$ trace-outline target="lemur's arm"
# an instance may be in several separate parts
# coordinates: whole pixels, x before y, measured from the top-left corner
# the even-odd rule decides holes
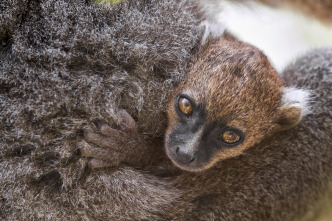
[[[123,164],[135,167],[143,167],[152,163],[156,159],[158,159],[158,153],[160,152],[157,143],[141,134],[137,130],[135,120],[124,110],[119,111],[119,117],[121,122],[119,130],[111,128],[111,127],[104,123],[98,124],[98,133],[91,130],[84,130],[84,137],[85,141],[82,141],[80,145],[81,152],[83,157],[89,158],[88,165],[93,168],[114,167]]]

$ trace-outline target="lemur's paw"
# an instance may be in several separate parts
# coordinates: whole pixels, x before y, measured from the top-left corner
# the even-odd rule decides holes
[[[98,131],[97,132],[90,130],[84,130],[84,140],[79,144],[82,156],[90,159],[89,160],[88,163],[90,167],[94,168],[109,167],[116,166],[127,158],[128,151],[130,154],[131,145],[136,143],[137,139],[135,139],[136,131],[136,124],[132,117],[124,110],[119,111],[120,125],[120,130],[114,129],[105,123],[99,123],[97,126]]]
[[[115,166],[119,164],[119,161],[114,156],[119,154],[118,153],[110,149],[106,149],[97,147],[86,142],[87,141],[81,141],[79,145],[82,156],[88,158],[88,163],[89,167],[94,168],[111,167]]]
[[[131,115],[127,113],[124,109],[121,109],[118,113],[120,120],[120,129],[125,130],[136,130],[137,126],[135,121],[131,116]],[[105,129],[107,130],[106,127]]]

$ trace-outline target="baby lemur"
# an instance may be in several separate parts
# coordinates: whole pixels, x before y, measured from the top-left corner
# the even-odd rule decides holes
[[[219,39],[211,39],[199,49],[198,56],[194,58],[185,78],[172,95],[167,110],[169,123],[165,136],[165,149],[168,156],[178,167],[190,171],[199,171],[207,169],[222,160],[240,155],[245,150],[281,130],[288,129],[298,124],[303,116],[307,114],[309,110],[307,105],[309,98],[309,92],[305,90],[285,87],[283,82],[264,54],[253,46],[239,41],[226,32]],[[99,127],[102,136],[91,131],[85,131],[86,140],[97,144],[102,148],[92,148],[86,144],[82,150],[83,156],[94,158],[90,160],[91,167],[98,167],[110,164],[117,165],[124,157],[127,164],[142,157],[147,160],[153,149],[145,143],[143,138],[135,130],[133,119],[124,111],[122,111],[123,129],[126,127],[130,132],[115,130],[104,124]]]
[[[163,161],[156,167],[144,167],[148,172],[140,172],[128,167],[117,167],[112,182],[111,193],[120,186],[124,187],[116,194],[110,194],[109,206],[113,209],[119,200],[129,203],[135,198],[135,205],[131,207],[122,207],[124,219],[149,220],[267,220],[276,221],[313,220],[317,217],[315,205],[319,202],[323,202],[318,210],[327,205],[323,200],[326,195],[331,179],[332,155],[331,120],[331,66],[332,50],[315,51],[300,59],[286,70],[281,79],[263,54],[255,48],[226,34],[217,39],[210,39],[201,47],[188,70],[186,77],[170,98],[167,110],[169,122],[164,143],[168,157],[179,167],[188,171],[204,171],[196,173],[188,173],[184,171],[171,172],[167,161]],[[83,156],[89,157],[89,163],[92,168],[114,165],[122,163],[136,166],[148,165],[154,157],[150,154],[160,153],[157,145],[153,144],[137,131],[134,120],[124,111],[120,111],[122,122],[119,130],[115,130],[104,124],[98,124],[100,134],[89,130],[84,132],[87,142],[82,149]],[[134,208],[140,208],[145,207],[137,214],[133,213]],[[311,93],[315,98],[309,108]],[[148,212],[160,208],[159,212]],[[143,218],[141,211],[146,211]],[[294,128],[302,120],[301,124]]]
[[[169,104],[167,110],[169,122],[165,138],[165,149],[168,156],[176,166],[189,171],[200,171],[211,167],[218,161],[241,154],[244,150],[258,143],[265,138],[281,130],[288,129],[298,124],[303,116],[309,112],[307,104],[309,92],[305,90],[285,87],[279,76],[269,63],[265,55],[252,47],[238,41],[228,34],[225,34],[222,40],[211,40],[197,52],[200,56],[193,60],[190,68],[188,68],[186,79],[182,83],[175,91]],[[93,167],[116,166],[122,161],[130,165],[149,164],[154,157],[149,157],[157,148],[144,138],[132,126],[128,126],[129,134],[109,128],[105,123],[99,127],[101,133],[104,137],[90,131],[85,132],[85,138],[105,148],[90,148],[86,142],[81,143],[83,155],[87,157],[94,157],[88,163]],[[258,0],[265,4],[276,6],[280,4],[288,5],[327,23],[331,23],[332,1],[274,1]],[[199,1],[207,18],[211,19],[211,5],[215,6],[217,1]],[[122,130],[127,123],[134,125],[134,120],[123,110],[118,114],[123,120]],[[133,139],[128,146],[128,139]],[[110,144],[111,150],[107,149]],[[134,147],[129,147],[132,143]],[[142,156],[142,152],[147,153]]]
[[[169,123],[165,138],[166,153],[174,164],[185,170],[205,172],[191,173],[183,171],[167,174],[170,169],[164,161],[157,168],[160,173],[154,176],[153,168],[146,168],[150,172],[145,175],[147,184],[156,183],[153,189],[157,200],[150,199],[149,204],[153,209],[162,202],[164,207],[154,219],[159,220],[260,220],[278,221],[311,220],[317,217],[315,205],[326,196],[332,173],[332,118],[331,111],[332,105],[331,82],[332,70],[332,50],[321,50],[313,52],[289,67],[280,78],[263,53],[253,46],[239,41],[226,33],[217,39],[210,39],[199,51],[188,70],[186,77],[172,95],[167,109],[169,119]],[[90,131],[85,131],[85,138],[88,142],[100,146],[86,144],[82,151],[83,156],[90,157],[90,166],[95,167],[118,164],[119,160],[131,164],[136,156],[149,157],[154,150],[135,129],[134,122],[128,114],[121,112],[122,123],[120,131],[113,129],[104,124],[99,125],[101,134]],[[132,188],[128,179],[133,179],[137,182],[143,180],[132,173],[129,178],[120,175],[133,169],[119,167],[116,172],[116,186],[123,186],[123,192],[127,193],[126,188]],[[145,184],[140,183],[135,189],[135,198],[144,198]],[[126,156],[116,155],[117,159],[112,156],[116,151],[132,153]],[[170,202],[165,206],[164,201],[160,202],[160,195]],[[112,194],[110,200],[116,202],[119,196]],[[311,94],[315,97],[311,102]]]

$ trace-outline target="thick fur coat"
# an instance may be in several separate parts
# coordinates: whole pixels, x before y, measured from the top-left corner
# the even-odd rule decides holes
[[[92,182],[86,180],[86,162],[80,156],[77,143],[81,138],[81,131],[86,126],[93,126],[92,122],[104,121],[111,125],[117,125],[117,111],[121,108],[125,109],[137,120],[141,132],[150,136],[160,136],[166,125],[165,104],[167,96],[177,83],[181,80],[193,47],[198,43],[197,21],[194,8],[190,1],[182,0],[177,1],[151,0],[133,1],[115,6],[100,5],[91,1],[75,0],[69,1],[47,0],[38,1],[8,0],[0,2],[0,139],[0,212],[1,218],[30,220],[42,217],[52,219],[59,217],[68,220],[81,219],[77,217],[139,217],[147,211],[152,214],[163,210],[162,203],[155,208],[142,206],[128,210],[129,206],[123,204],[121,200],[131,198],[135,206],[131,193],[110,201],[110,186],[116,186],[116,181],[112,184],[112,174],[102,177],[96,174],[89,178]],[[158,197],[158,192],[146,191],[153,198]],[[116,191],[121,191],[122,186],[118,186]],[[147,202],[152,199],[145,197]]]
[[[177,171],[172,174],[163,174],[161,170],[146,172],[129,167],[92,171],[86,166],[86,160],[81,157],[78,144],[81,139],[81,129],[87,126],[93,127],[92,122],[104,121],[113,126],[117,124],[117,110],[124,107],[138,122],[139,130],[148,136],[159,136],[165,129],[166,120],[164,107],[168,94],[182,78],[190,55],[198,40],[195,11],[189,1],[165,1],[161,0],[133,1],[119,6],[107,7],[87,1],[28,1],[10,0],[1,2],[0,53],[0,146],[0,218],[10,220],[254,220],[301,220],[303,214],[314,209],[313,205],[324,196],[328,188],[332,171],[331,127],[332,107],[331,98],[332,50],[319,50],[301,58],[284,72],[283,78],[287,84],[311,89],[317,96],[312,105],[312,114],[308,115],[300,125],[252,148],[239,157],[223,161],[204,173],[195,174]]]

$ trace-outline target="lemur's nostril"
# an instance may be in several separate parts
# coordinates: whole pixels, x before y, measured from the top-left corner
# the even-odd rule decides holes
[[[194,161],[195,160],[194,156],[190,161],[190,163]]]

